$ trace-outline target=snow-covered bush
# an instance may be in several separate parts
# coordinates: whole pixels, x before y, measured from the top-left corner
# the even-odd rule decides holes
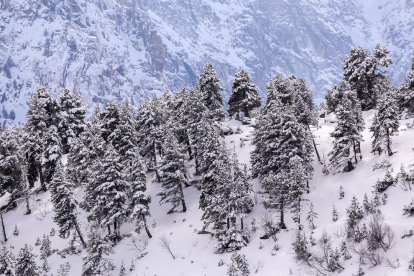
[[[403,215],[407,215],[410,216],[414,215],[414,199],[412,199],[412,201],[408,206],[404,205],[403,211]]]
[[[216,246],[219,252],[230,252],[241,249],[243,247],[247,246],[250,240],[250,236],[249,232],[245,230],[241,230],[234,226],[232,226],[226,231],[221,231],[216,234],[216,239],[217,237],[218,242]]]
[[[246,276],[250,275],[249,266],[245,255],[239,254],[236,252],[234,252],[231,258],[232,263],[229,266],[227,273],[228,276]]]

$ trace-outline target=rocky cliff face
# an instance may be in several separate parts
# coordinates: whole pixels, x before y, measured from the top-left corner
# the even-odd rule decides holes
[[[414,5],[412,0],[355,0],[351,1],[335,0],[121,0],[24,0],[18,1],[0,0],[0,104],[9,112],[14,109],[17,115],[15,122],[24,121],[25,103],[39,85],[47,85],[55,96],[62,92],[64,87],[80,92],[85,103],[92,107],[93,102],[105,102],[111,98],[120,99],[127,97],[136,105],[154,93],[161,94],[167,86],[175,92],[184,84],[193,86],[202,70],[204,64],[210,61],[214,63],[226,89],[224,96],[228,95],[234,74],[242,68],[249,70],[262,93],[265,93],[265,84],[277,73],[288,74],[293,73],[300,77],[306,77],[319,99],[331,85],[341,79],[342,63],[351,46],[358,44],[372,48],[376,42],[388,44],[396,65],[389,69],[390,76],[396,85],[405,77],[410,64],[414,37],[412,33]]]

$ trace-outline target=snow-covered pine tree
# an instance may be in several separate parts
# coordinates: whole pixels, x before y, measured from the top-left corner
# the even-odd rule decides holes
[[[279,226],[282,230],[287,228],[285,224],[284,219],[285,211],[289,203],[289,195],[290,181],[288,173],[284,169],[276,175],[271,171],[267,176],[262,179],[262,185],[267,193],[269,194],[269,198],[263,198],[263,204],[266,209],[277,209],[280,213],[280,221]]]
[[[219,78],[216,72],[212,63],[210,62],[205,65],[203,69],[203,73],[199,77],[198,84],[198,88],[201,93],[204,103],[210,112],[210,119],[221,121],[225,118],[225,113],[222,107],[223,103],[223,99],[219,91],[224,91],[224,87],[221,87]]]
[[[385,147],[390,157],[393,153],[391,147],[392,142],[391,137],[393,133],[398,131],[399,123],[399,114],[395,93],[395,89],[389,81],[390,80],[385,80],[382,84],[380,94],[379,92],[376,112],[370,130],[373,134],[372,149],[372,153],[378,151],[379,155],[384,147]]]
[[[49,184],[52,179],[56,169],[56,167],[61,158],[62,154],[61,147],[61,143],[57,128],[53,125],[48,128],[48,132],[44,141],[45,142],[44,146],[44,150],[42,156],[41,161],[45,182]]]
[[[354,228],[363,217],[363,211],[355,195],[352,199],[351,205],[347,210],[348,217],[347,221],[348,225],[351,229],[349,230],[353,230]]]
[[[157,149],[160,150],[162,145],[163,137],[163,125],[166,121],[163,121],[162,108],[160,100],[154,95],[153,101],[145,101],[139,108],[137,114],[135,118],[136,122],[137,138],[138,145],[140,149],[140,153],[143,158],[147,159],[150,166],[148,166],[150,170],[155,170],[157,177],[158,181],[161,181],[160,175],[158,170],[158,166]],[[151,166],[152,161],[153,165]]]
[[[123,167],[120,161],[119,155],[110,143],[106,148],[104,157],[94,166],[94,171],[91,177],[91,182],[86,186],[85,193],[85,204],[87,211],[90,211],[88,218],[90,220],[97,220],[102,227],[108,227],[108,231],[110,232],[110,226],[113,225],[114,233],[115,237],[120,237],[120,227],[127,218],[128,208],[126,201],[129,187],[128,183],[124,180],[123,173]]]
[[[241,71],[235,74],[235,78],[232,85],[232,92],[230,95],[228,103],[229,108],[228,112],[230,116],[236,115],[236,119],[240,119],[239,116],[239,112],[242,111],[245,117],[250,117],[250,111],[261,106],[262,99],[259,95],[255,84],[253,82],[247,70],[241,69]]]
[[[343,189],[342,184],[339,189],[339,199],[343,199],[345,195],[345,193]]]
[[[332,271],[330,272],[340,271],[344,270],[344,267],[341,266],[339,262],[340,256],[340,254],[338,248],[337,248],[334,250],[331,249],[329,253],[329,258],[327,266],[328,270]]]
[[[49,236],[45,235],[43,235],[42,244],[40,248],[41,255],[40,257],[41,259],[45,259],[47,258],[52,254],[51,243]]]
[[[115,266],[107,257],[107,256],[116,252],[113,249],[110,241],[101,233],[101,228],[97,225],[92,225],[88,232],[88,239],[87,256],[83,258],[83,265],[82,276],[112,276],[111,269]]]
[[[326,104],[328,113],[330,113],[335,112],[335,111],[338,106],[338,105],[347,94],[352,91],[352,93],[357,93],[353,90],[352,90],[348,82],[344,80],[342,80],[336,85],[334,84],[331,89],[328,89],[328,90],[324,97],[326,101]]]
[[[23,187],[20,185],[23,179],[23,159],[19,147],[20,137],[20,133],[18,129],[11,129],[11,130],[7,128],[0,132],[0,195],[7,191],[13,195],[13,199],[19,195],[22,191]]]
[[[80,133],[84,131],[85,125],[85,115],[87,110],[87,106],[82,106],[82,102],[79,93],[74,94],[70,90],[66,88],[60,96],[60,110],[61,120],[58,128],[59,134],[61,138],[62,149],[64,154],[68,153],[73,138],[78,137]]]
[[[30,246],[26,243],[23,248],[21,248],[18,255],[16,259],[16,275],[21,276],[25,275],[35,276],[39,276],[41,275],[39,271],[39,269],[36,263],[35,259],[37,256],[32,253],[32,247]]]
[[[335,112],[338,121],[334,131],[330,134],[334,139],[333,143],[334,145],[332,151],[328,154],[332,157],[329,159],[331,163],[330,166],[337,172],[348,172],[354,169],[354,165],[352,161],[353,158],[357,164],[359,153],[359,143],[363,141],[361,133],[363,129],[361,126],[360,108],[357,101],[351,101],[353,97],[353,93],[349,93],[348,97],[344,97],[338,106]],[[353,150],[353,156],[351,153]]]
[[[100,113],[100,133],[106,144],[113,143],[114,147],[120,139],[119,134],[115,131],[121,122],[121,118],[119,106],[111,99],[105,106],[105,110]]]
[[[245,255],[239,254],[236,252],[234,252],[231,257],[232,262],[229,267],[227,272],[227,276],[246,276],[250,275],[249,266]]]
[[[399,110],[400,112],[405,111],[411,116],[413,116],[414,114],[414,51],[412,61],[411,70],[408,75],[405,79],[400,85],[399,87],[398,98],[398,104]]]
[[[345,260],[351,259],[351,256],[348,250],[348,245],[347,247],[346,241],[343,241],[342,240],[340,249],[341,255],[344,259]]]
[[[313,209],[314,207],[312,202],[311,201],[310,208],[310,209],[307,215],[307,218],[306,218],[308,222],[308,225],[311,230],[314,230],[316,227],[314,223],[314,219],[318,217],[318,215]]]
[[[60,264],[59,267],[57,276],[69,276],[70,268],[70,264],[71,263],[67,262],[64,264]]]
[[[0,251],[0,275],[9,276],[14,276],[16,275],[15,266],[15,257],[12,252],[9,251],[6,246],[3,246],[1,250]]]
[[[332,215],[332,221],[335,222],[338,220],[338,213],[335,207],[336,206],[333,206]]]
[[[130,218],[136,222],[136,232],[139,233],[142,228],[145,228],[147,235],[151,238],[152,236],[148,228],[146,221],[146,216],[150,216],[149,208],[149,204],[151,201],[151,197],[146,191],[146,176],[144,166],[140,155],[138,150],[137,150],[132,160],[132,164],[131,166],[132,170],[129,176],[131,197],[131,211]]]
[[[183,187],[187,185],[188,179],[188,166],[186,161],[184,148],[179,144],[177,140],[170,131],[167,131],[163,146],[164,152],[164,157],[160,169],[162,173],[161,181],[162,183],[162,191],[156,194],[161,197],[160,204],[171,203],[173,208],[168,212],[173,212],[178,205],[182,205],[182,212],[186,212],[187,208],[185,203]]]
[[[382,67],[387,67],[392,64],[392,60],[388,57],[389,51],[386,47],[379,44],[377,44],[372,55],[367,50],[360,46],[351,48],[350,55],[346,57],[343,69],[344,80],[348,81],[352,89],[356,91],[358,99],[361,103],[361,107],[363,111],[374,108],[376,104],[376,97],[377,97],[375,85],[378,79],[383,77],[383,74],[377,70]]]
[[[297,229],[294,242],[292,244],[293,252],[294,250],[296,260],[301,261],[308,262],[311,256],[311,254],[308,248],[308,244],[309,244],[308,240],[307,240],[305,232]]]
[[[126,270],[124,262],[122,261],[120,269],[120,273],[119,276],[126,276]]]
[[[71,191],[73,184],[67,179],[64,171],[63,166],[59,160],[53,179],[50,184],[51,200],[53,204],[55,213],[53,220],[58,224],[59,228],[59,237],[64,238],[69,238],[71,231],[76,231],[77,235],[84,246],[86,246],[80,227],[78,219],[77,202],[73,195]]]
[[[289,189],[289,196],[288,201],[290,202],[292,210],[294,222],[298,224],[298,229],[302,229],[301,220],[301,208],[302,196],[307,190],[306,184],[308,179],[307,174],[302,164],[302,159],[296,157],[290,158],[290,167],[289,178],[290,182]]]

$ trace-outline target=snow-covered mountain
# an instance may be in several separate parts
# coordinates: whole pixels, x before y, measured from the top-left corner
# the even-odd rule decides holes
[[[0,0],[0,103],[8,113],[13,109],[17,115],[15,122],[23,121],[27,101],[38,85],[47,85],[56,97],[65,87],[81,93],[84,102],[90,106],[96,101],[105,102],[111,98],[120,99],[126,97],[137,106],[143,98],[163,92],[167,86],[175,92],[183,85],[193,86],[202,70],[204,64],[210,61],[214,63],[226,89],[225,96],[229,94],[234,74],[242,68],[249,70],[262,93],[265,94],[265,84],[277,73],[288,74],[293,73],[300,77],[305,76],[320,100],[330,85],[341,79],[342,63],[351,46],[359,44],[372,49],[377,42],[388,45],[395,64],[389,70],[391,78],[396,86],[403,80],[410,65],[412,50],[414,46],[413,26],[414,22],[414,2],[409,0],[192,0],[23,0],[18,1]]]

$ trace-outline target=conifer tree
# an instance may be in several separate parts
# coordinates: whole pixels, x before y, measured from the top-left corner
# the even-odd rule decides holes
[[[130,218],[136,222],[136,232],[139,233],[142,228],[145,228],[147,235],[151,238],[152,236],[148,228],[146,221],[146,216],[150,216],[149,208],[149,204],[151,201],[151,197],[146,191],[146,176],[142,160],[140,156],[138,151],[136,151],[131,166],[133,169],[129,177],[130,182],[131,196],[131,213]]]
[[[330,135],[335,138],[332,151],[329,153],[330,157],[331,167],[337,172],[348,172],[354,169],[354,165],[351,160],[354,159],[357,164],[359,153],[359,143],[363,141],[361,133],[363,129],[359,114],[360,112],[360,108],[357,102],[350,100],[354,97],[350,93],[348,97],[344,97],[342,101],[338,106],[335,112],[338,121],[334,131]],[[351,152],[351,151],[353,151],[353,157]]]
[[[231,257],[232,262],[229,267],[227,273],[228,276],[246,276],[250,275],[249,266],[245,255],[238,254],[237,252],[234,252]]]
[[[223,103],[223,99],[221,95],[220,96],[220,91],[224,91],[224,87],[221,87],[219,78],[216,72],[212,63],[208,63],[204,66],[203,73],[199,76],[198,87],[201,93],[204,101],[205,106],[207,107],[210,112],[210,118],[214,120],[218,120],[220,121],[224,119],[225,115],[224,111],[222,107]]]
[[[382,88],[383,90],[378,99],[377,108],[370,130],[373,134],[372,148],[372,152],[378,151],[380,155],[384,145],[390,157],[393,153],[391,147],[392,142],[391,137],[393,133],[398,131],[399,123],[399,114],[398,109],[395,98],[394,94],[394,89],[390,83],[387,80]]]
[[[112,142],[114,147],[118,143],[120,139],[119,134],[115,131],[121,122],[121,118],[119,106],[115,104],[113,100],[111,100],[105,105],[105,110],[100,113],[100,121],[99,125],[101,130],[100,131],[101,136],[105,142],[108,144]]]
[[[49,236],[46,236],[45,234],[43,235],[42,244],[40,248],[41,255],[40,257],[41,259],[45,259],[49,257],[52,253],[51,244],[51,240],[50,242]]]
[[[399,88],[398,97],[398,105],[400,112],[405,111],[411,116],[414,115],[414,51],[412,61],[411,70],[405,80],[401,84]]]
[[[340,186],[339,191],[339,199],[343,199],[345,195],[345,193],[342,186]]]
[[[94,171],[91,177],[91,181],[87,186],[85,190],[85,199],[86,209],[91,212],[88,216],[88,220],[97,220],[101,226],[108,227],[108,231],[110,231],[110,225],[113,225],[114,233],[118,238],[120,235],[120,225],[127,219],[128,207],[126,203],[127,198],[126,194],[128,191],[128,185],[123,176],[123,167],[120,161],[119,155],[110,143],[106,149],[104,157],[94,166]]]
[[[72,139],[79,136],[79,134],[83,132],[85,127],[85,115],[87,111],[87,106],[82,106],[82,102],[79,93],[75,94],[68,89],[64,89],[63,93],[59,96],[60,98],[60,110],[61,120],[58,128],[61,139],[62,149],[63,153],[68,153]]]
[[[107,256],[115,253],[109,240],[102,235],[101,231],[97,225],[92,225],[88,233],[88,239],[87,256],[83,258],[83,265],[82,276],[109,276],[113,274],[109,271],[115,266],[107,257]]]
[[[16,275],[15,266],[15,257],[12,252],[9,251],[6,246],[2,246],[4,247],[0,250],[0,275],[9,276],[14,276]]]
[[[339,272],[343,270],[344,268],[339,264],[340,254],[338,248],[334,249],[336,250],[330,250],[328,263],[327,265],[328,269],[332,272],[339,271]]]
[[[269,194],[269,198],[264,198],[263,201],[264,206],[266,209],[270,208],[279,210],[280,214],[280,221],[279,226],[282,230],[287,228],[284,221],[284,217],[285,211],[289,203],[289,185],[290,183],[289,176],[285,170],[283,170],[276,175],[271,171],[262,181],[262,185],[268,194]]]
[[[47,135],[45,141],[44,150],[42,156],[41,163],[43,171],[45,182],[49,184],[52,179],[56,169],[56,167],[61,158],[62,155],[60,139],[56,127],[52,125],[49,127]]]
[[[51,200],[54,206],[55,215],[52,219],[59,225],[59,237],[64,238],[68,238],[72,230],[75,230],[81,242],[84,246],[86,245],[81,232],[78,217],[77,202],[73,195],[71,191],[73,184],[67,180],[62,164],[59,162],[54,176],[50,184]]]
[[[19,138],[20,134],[17,129],[10,130],[6,128],[5,130],[0,132],[0,191],[2,195],[6,191],[12,194],[16,194],[22,191],[21,183],[23,179],[23,162],[20,150],[19,149]]]
[[[59,267],[57,276],[69,276],[70,268],[70,264],[71,263],[67,262],[64,264],[60,264]]]
[[[183,147],[179,145],[176,139],[171,132],[167,132],[163,146],[164,150],[164,156],[160,170],[162,173],[162,191],[156,194],[161,197],[160,204],[171,203],[173,206],[169,212],[173,212],[181,203],[182,207],[182,212],[186,212],[187,208],[185,203],[183,187],[187,185],[188,168]]]
[[[342,240],[340,249],[341,255],[344,259],[345,260],[351,259],[351,256],[348,250],[348,249],[347,245],[345,241],[343,241]]]
[[[362,209],[359,204],[357,199],[354,195],[352,199],[351,205],[347,210],[348,217],[347,222],[349,227],[353,229],[363,217],[363,213]]]
[[[37,256],[32,253],[32,247],[30,246],[26,243],[23,248],[20,249],[18,256],[16,259],[16,275],[21,276],[25,275],[26,276],[39,276],[41,275],[39,271],[39,269],[36,263],[35,259]]]
[[[313,207],[313,203],[311,202],[310,206],[310,210],[309,211],[306,219],[307,219],[309,227],[312,230],[314,230],[316,227],[314,223],[314,219],[318,217],[318,215],[315,211],[314,213]]]
[[[249,73],[245,70],[241,68],[241,71],[235,74],[235,78],[232,85],[232,92],[230,95],[228,103],[229,107],[228,112],[230,116],[236,115],[236,119],[239,119],[239,112],[242,111],[245,117],[250,117],[250,111],[261,106],[261,102],[262,100],[258,93],[256,86],[252,81]]]
[[[332,221],[336,222],[338,219],[338,213],[335,207],[336,206],[333,206],[332,215]]]

